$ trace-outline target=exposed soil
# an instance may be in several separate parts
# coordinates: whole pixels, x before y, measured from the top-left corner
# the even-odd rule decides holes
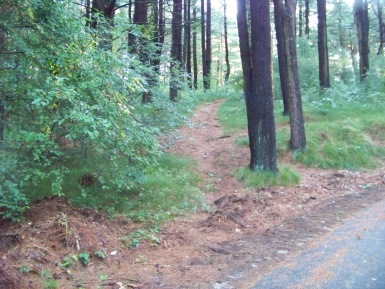
[[[57,282],[57,288],[178,288],[248,288],[257,280],[289,257],[309,247],[341,222],[362,208],[385,198],[384,167],[371,171],[352,172],[311,169],[290,162],[289,154],[278,160],[295,168],[301,175],[301,185],[289,187],[273,187],[256,190],[244,188],[231,174],[234,169],[248,164],[249,149],[234,146],[234,139],[247,134],[224,135],[215,116],[221,100],[201,106],[192,117],[190,125],[182,128],[167,139],[168,151],[176,154],[187,155],[198,162],[198,166],[212,211],[199,213],[172,221],[163,226],[159,235],[160,245],[153,247],[150,242],[142,244],[138,249],[132,250],[123,247],[121,237],[138,228],[138,224],[131,223],[121,216],[111,220],[94,210],[73,208],[66,200],[59,198],[45,199],[33,204],[26,214],[26,221],[21,223],[0,222],[0,288],[54,288],[52,280]],[[67,267],[57,265],[66,257],[80,252],[90,252],[91,261],[87,266],[74,261]],[[95,251],[104,252],[105,258],[95,256]]]

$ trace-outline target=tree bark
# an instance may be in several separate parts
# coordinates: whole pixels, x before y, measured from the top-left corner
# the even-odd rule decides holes
[[[0,146],[4,140],[4,131],[6,123],[6,115],[5,111],[6,95],[0,93]],[[7,32],[6,30],[2,31],[0,29],[0,53],[7,52],[6,46],[7,38]],[[2,12],[0,8],[0,16],[2,16],[1,14],[6,12],[7,8],[5,8]]]
[[[306,147],[306,139],[304,125],[300,87],[298,68],[296,47],[295,24],[295,0],[285,0],[284,27],[285,43],[287,62],[287,67],[286,65],[288,80],[289,105],[290,125],[291,134],[290,145],[292,151],[303,151]]]
[[[165,31],[164,8],[164,0],[155,0],[154,7],[155,7],[154,12],[154,36],[155,52],[155,56],[153,60],[153,64],[155,73],[159,78],[160,70],[160,61],[161,59],[165,36]]]
[[[193,36],[193,53],[192,51],[193,57],[193,88],[196,89],[198,88],[198,69],[197,50],[197,33],[196,29],[197,17],[197,10],[194,4],[193,13],[193,21],[194,25]]]
[[[319,67],[319,82],[321,88],[330,88],[329,65],[328,47],[327,42],[327,35],[326,12],[326,0],[317,0],[318,20],[318,45]]]
[[[268,171],[277,172],[276,153],[275,126],[274,122],[273,109],[272,74],[271,51],[270,21],[269,16],[269,0],[250,0],[251,28],[251,46],[249,40],[246,0],[238,0],[238,31],[244,83],[244,89],[248,123],[248,130],[250,146],[250,169],[254,171]]]
[[[357,30],[357,34],[359,53],[359,66],[360,80],[362,81],[364,80],[369,69],[369,45],[368,41],[369,35],[369,24],[368,9],[368,5],[367,0],[355,0],[353,8],[354,10],[354,14],[355,22]]]
[[[187,75],[188,79],[188,84],[190,88],[192,88],[191,75],[191,0],[184,0],[184,33],[183,40],[184,38],[183,49],[183,62],[185,65]]]
[[[211,0],[206,0],[207,6],[206,16],[205,13],[205,4],[204,6],[205,1],[201,0],[201,31],[202,53],[202,61],[203,81],[204,91],[210,89],[210,85],[211,55]]]
[[[309,39],[310,33],[309,21],[310,9],[310,0],[305,0],[305,33],[308,37]]]
[[[228,39],[227,22],[227,17],[226,13],[227,7],[226,0],[224,0],[224,5],[223,3],[224,11],[224,31],[225,57],[226,66],[225,79],[225,83],[227,84],[229,79],[230,71],[229,51],[228,43]]]
[[[182,69],[186,69],[187,55],[187,36],[188,38],[187,31],[187,9],[188,11],[187,5],[188,0],[183,0],[183,36],[182,55],[182,65],[181,63]]]
[[[211,0],[205,0],[207,1],[206,22],[206,49],[205,58],[206,64],[205,62],[206,70],[206,75],[204,75],[204,86],[205,90],[206,90],[210,89],[211,83],[210,85],[211,77],[211,67],[212,57],[211,52],[212,54],[212,48],[211,43],[212,45],[211,36]]]
[[[302,37],[303,33],[303,0],[299,0],[298,2],[299,8],[299,25],[298,23],[299,29],[299,37]]]
[[[132,0],[129,0],[128,5],[128,18],[130,21],[131,24],[132,16]]]
[[[274,4],[274,13],[275,27],[277,43],[278,60],[280,80],[282,98],[283,102],[283,110],[282,115],[289,115],[289,93],[288,86],[287,63],[285,42],[284,27],[283,28],[284,23],[284,6],[280,0],[273,0]]]
[[[86,0],[86,4],[85,11],[86,11],[85,15],[86,19],[86,25],[88,28],[91,24],[91,4],[90,0]]]
[[[191,0],[188,0],[187,7],[187,32],[186,32],[188,36],[187,41],[187,54],[186,69],[189,79],[189,85],[190,89],[192,88],[191,77],[191,33]]]
[[[171,76],[170,85],[170,100],[175,103],[178,99],[178,94],[180,83],[179,74],[180,76],[180,69],[182,58],[182,0],[173,0],[173,5],[172,28],[172,32],[171,55],[170,72]]]
[[[207,77],[206,57],[206,32],[205,7],[205,1],[203,0],[201,0],[201,48],[202,66],[203,82],[204,90],[206,90],[206,86],[207,86],[205,79],[206,75]]]
[[[384,50],[385,38],[385,24],[383,21],[383,10],[385,1],[377,0],[377,13],[379,29],[379,47],[377,53],[377,55],[379,55],[383,54]]]

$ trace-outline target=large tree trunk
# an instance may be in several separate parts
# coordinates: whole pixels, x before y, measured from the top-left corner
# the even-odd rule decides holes
[[[197,49],[197,33],[196,29],[197,17],[197,10],[194,4],[193,15],[193,21],[194,25],[193,36],[193,88],[196,89],[197,89],[198,85],[198,68]]]
[[[173,5],[172,28],[172,34],[171,55],[170,72],[171,76],[170,85],[170,100],[174,102],[178,101],[178,94],[180,83],[180,78],[179,80],[180,73],[180,69],[182,58],[182,0],[173,0]]]
[[[283,104],[283,110],[282,115],[289,115],[289,95],[288,84],[287,65],[286,50],[285,46],[284,23],[284,6],[280,0],[274,0],[274,11],[275,27],[277,43],[278,60],[280,80],[281,89]]]
[[[225,57],[226,66],[225,79],[225,83],[228,83],[230,72],[230,67],[229,54],[228,39],[227,22],[227,18],[226,11],[227,7],[226,0],[224,0],[224,31]]]
[[[319,67],[319,80],[321,88],[330,88],[329,65],[329,58],[328,53],[327,36],[326,13],[326,0],[317,0],[318,20],[318,45]]]
[[[244,89],[248,122],[248,130],[250,146],[250,169],[254,171],[277,171],[276,156],[275,123],[274,125],[273,106],[272,77],[271,46],[269,6],[269,0],[250,0],[251,28],[251,46],[250,48],[247,17],[246,0],[238,0],[238,28],[244,85]]]
[[[288,80],[289,106],[291,136],[290,143],[291,150],[296,151],[303,151],[306,147],[306,139],[304,125],[300,87],[298,68],[296,44],[295,27],[295,0],[285,0],[284,27],[285,43],[287,62],[287,67],[286,65]]]
[[[367,0],[355,0],[353,9],[354,9],[355,22],[357,30],[357,34],[359,53],[359,66],[360,80],[362,81],[364,80],[369,69],[369,45],[368,41],[369,35],[369,24],[368,9],[368,5]]]

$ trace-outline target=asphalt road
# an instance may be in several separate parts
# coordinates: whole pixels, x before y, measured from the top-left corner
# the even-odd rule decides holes
[[[344,222],[315,247],[287,261],[281,266],[262,278],[251,289],[258,289],[362,289],[366,288],[375,289],[385,289],[385,201],[371,205],[359,212],[352,218]]]

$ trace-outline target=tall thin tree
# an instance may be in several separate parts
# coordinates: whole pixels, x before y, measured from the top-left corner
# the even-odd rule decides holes
[[[379,30],[379,47],[377,53],[377,55],[379,55],[383,54],[384,50],[385,38],[385,24],[383,18],[383,10],[385,5],[385,1],[383,0],[376,0],[377,8],[377,14]]]
[[[310,0],[305,0],[305,33],[308,37],[309,39],[310,33],[310,24],[309,26],[310,20],[309,21],[310,15]]]
[[[206,14],[205,11],[205,0],[201,0],[201,36],[202,58],[202,62],[203,82],[204,90],[210,89],[211,65],[211,0],[206,0]]]
[[[206,24],[205,5],[205,1],[203,0],[201,0],[201,46],[202,69],[203,77],[204,88],[206,91],[206,85],[207,87],[205,80],[205,76],[207,76],[206,57]]]
[[[155,45],[155,55],[153,58],[154,71],[158,77],[160,73],[160,66],[162,53],[165,37],[165,29],[164,6],[164,0],[154,0],[154,34],[153,41]]]
[[[359,55],[359,68],[360,80],[363,81],[366,77],[367,73],[369,69],[369,20],[368,11],[368,4],[367,0],[355,0],[353,5],[355,24],[356,24]]]
[[[227,5],[226,0],[224,0],[223,6],[224,12],[224,36],[225,54],[226,69],[225,76],[225,83],[227,83],[229,79],[230,71],[229,51],[228,40],[227,21]]]
[[[187,23],[185,24],[187,28],[186,31],[187,36],[188,34],[187,43],[187,54],[186,67],[186,71],[188,75],[189,79],[189,87],[192,88],[191,76],[192,72],[191,55],[192,57],[191,42],[191,0],[187,0],[188,4],[187,5]]]
[[[193,88],[196,89],[198,88],[198,66],[197,47],[197,10],[195,1],[194,0],[193,9],[193,24],[194,22],[193,30],[193,44],[192,42],[193,49],[192,53],[193,61]]]
[[[328,47],[327,40],[327,35],[326,12],[326,0],[317,0],[318,22],[318,47],[319,69],[319,82],[321,88],[330,88],[329,63]]]
[[[298,36],[301,37],[303,36],[303,0],[299,0],[298,3],[299,8],[298,17],[298,25],[299,31]]]
[[[180,89],[180,78],[179,80],[182,57],[182,0],[173,0],[172,33],[171,54],[170,73],[171,77],[170,82],[170,100],[175,103],[178,99],[178,92]]]
[[[206,0],[207,2],[206,23],[206,51],[205,56],[206,54],[205,61],[206,71],[206,75],[204,75],[204,86],[205,90],[210,89],[211,84],[210,83],[211,77],[211,73],[212,53],[212,48],[211,27],[211,0]]]
[[[277,46],[278,60],[280,81],[281,91],[283,103],[283,110],[282,115],[289,115],[289,94],[288,81],[287,66],[288,64],[286,55],[287,51],[285,45],[284,17],[284,12],[285,12],[283,3],[279,0],[273,0],[274,4],[274,15]]]
[[[284,4],[281,2],[282,7],[285,7],[283,26],[284,26],[285,42],[286,55],[287,65],[286,65],[288,80],[288,89],[289,97],[288,101],[290,120],[290,130],[291,134],[290,143],[291,150],[296,151],[303,151],[306,147],[306,140],[303,114],[298,67],[296,42],[295,23],[295,12],[296,0],[285,0]]]

